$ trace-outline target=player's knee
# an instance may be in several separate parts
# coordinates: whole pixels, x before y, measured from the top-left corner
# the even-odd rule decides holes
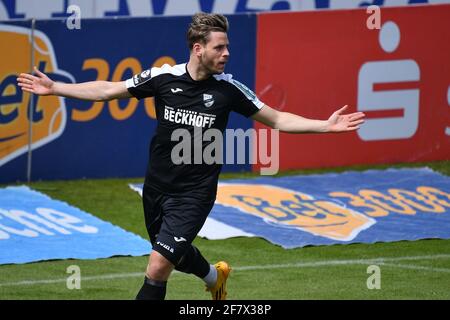
[[[167,281],[174,267],[172,263],[160,254],[154,251],[153,251],[151,255],[149,263],[147,267],[146,276],[151,279],[159,281]]]

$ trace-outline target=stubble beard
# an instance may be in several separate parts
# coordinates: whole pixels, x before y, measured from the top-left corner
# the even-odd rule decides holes
[[[204,56],[202,56],[201,61],[200,61],[203,67],[207,72],[210,76],[211,75],[221,74],[223,71],[218,70],[214,68],[214,64],[213,60],[209,60]]]

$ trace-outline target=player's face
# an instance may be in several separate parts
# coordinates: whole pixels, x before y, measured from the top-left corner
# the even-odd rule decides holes
[[[201,56],[201,62],[204,68],[205,68],[212,74],[219,74],[224,72],[225,66],[229,58],[229,54],[228,47],[229,44],[227,34],[223,32],[211,32],[209,40],[203,48],[203,52]]]

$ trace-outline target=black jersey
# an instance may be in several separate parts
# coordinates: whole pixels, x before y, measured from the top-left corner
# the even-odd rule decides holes
[[[180,141],[173,141],[172,134],[176,129],[186,129],[194,138],[194,132],[203,132],[211,128],[218,129],[223,133],[226,127],[230,111],[235,111],[249,118],[264,105],[251,90],[227,74],[214,75],[205,80],[199,81],[193,80],[187,70],[187,64],[181,64],[173,66],[166,65],[159,68],[155,67],[134,76],[126,81],[127,88],[132,95],[138,99],[154,96],[157,121],[158,123],[155,134],[150,145],[149,163],[146,175],[145,184],[160,192],[172,195],[189,195],[202,198],[212,198],[216,196],[218,178],[221,168],[221,163],[206,164],[206,163],[195,164],[194,158],[190,163],[175,164],[171,157],[173,149]],[[202,147],[206,147],[209,142],[203,142]]]

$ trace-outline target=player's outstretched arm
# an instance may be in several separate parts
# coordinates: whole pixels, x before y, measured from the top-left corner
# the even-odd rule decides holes
[[[364,121],[365,113],[359,112],[348,114],[343,114],[348,107],[347,105],[334,112],[327,120],[318,120],[305,118],[288,112],[281,112],[266,105],[258,112],[252,116],[253,119],[275,129],[278,129],[283,132],[292,133],[314,133],[345,132],[357,130]]]
[[[95,81],[73,84],[69,84],[53,81],[46,75],[34,67],[35,75],[24,73],[20,74],[17,80],[20,87],[25,91],[39,95],[54,95],[85,100],[100,101],[104,101],[119,98],[129,98],[131,95],[126,88],[125,81],[118,82],[100,81]]]

